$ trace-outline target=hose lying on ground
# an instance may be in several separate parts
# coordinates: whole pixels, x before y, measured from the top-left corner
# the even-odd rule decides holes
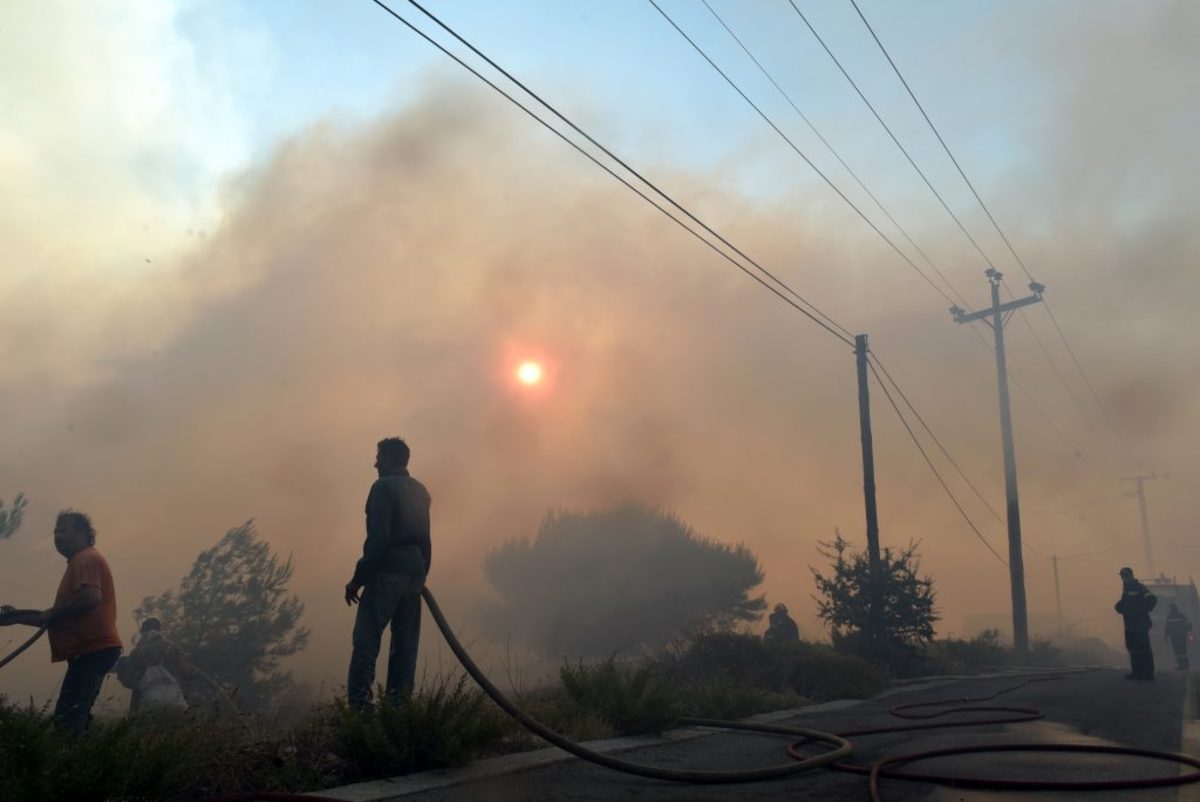
[[[654,779],[697,784],[736,783],[783,778],[822,767],[869,776],[870,799],[881,802],[879,786],[881,777],[981,789],[1012,790],[1122,790],[1181,785],[1200,781],[1200,758],[1132,747],[1098,745],[1026,743],[953,747],[882,758],[869,766],[839,762],[851,755],[852,747],[847,738],[941,728],[1017,723],[1043,718],[1042,712],[1031,708],[976,705],[1038,682],[1064,680],[1065,674],[1037,676],[982,697],[963,697],[897,706],[888,711],[895,716],[920,723],[857,730],[836,734],[798,727],[698,718],[681,718],[681,724],[787,736],[796,739],[787,749],[793,763],[755,769],[718,771],[668,769],[613,757],[574,743],[518,708],[486,677],[461,644],[428,588],[421,593],[437,626],[466,671],[499,707],[544,740],[582,759],[613,770]],[[1030,780],[971,777],[903,771],[898,766],[932,758],[966,754],[988,754],[1003,752],[1043,752],[1121,755],[1149,758],[1190,766],[1196,771],[1168,776],[1114,780]],[[274,792],[249,792],[215,798],[207,802],[333,802],[318,795]],[[934,718],[963,713],[1006,713],[1007,716],[932,722]],[[36,641],[45,630],[41,630],[0,662],[1,668]],[[835,747],[816,756],[805,753],[802,748],[815,741]],[[942,708],[924,713],[914,711],[925,708]]]
[[[1133,747],[1079,744],[1012,743],[1006,744],[964,746],[883,757],[871,765],[859,765],[840,762],[831,765],[830,769],[868,776],[872,802],[881,802],[880,778],[888,778],[983,790],[1098,791],[1139,789],[1187,784],[1200,781],[1200,771],[1156,777],[1109,780],[1031,780],[1007,778],[993,778],[904,771],[894,767],[933,758],[965,754],[986,754],[1004,752],[1055,752],[1135,756],[1171,762],[1200,769],[1200,759],[1190,756]],[[1007,716],[863,729],[839,733],[846,738],[930,729],[1020,723],[1044,718],[1043,712],[1032,708],[976,705],[1039,682],[1065,680],[1069,674],[1055,673],[1031,678],[980,697],[958,697],[897,706],[890,709],[889,714],[903,719],[925,722],[948,715],[967,713],[1007,713]],[[798,743],[789,746],[789,754],[802,758]],[[937,708],[929,712],[914,712],[924,708]]]
[[[450,647],[465,669],[495,703],[529,730],[554,745],[585,760],[615,770],[649,778],[681,782],[709,784],[750,782],[787,777],[830,764],[851,754],[852,748],[848,741],[834,734],[803,728],[711,719],[691,718],[680,719],[680,723],[708,727],[742,730],[795,737],[808,741],[818,741],[832,745],[833,749],[817,755],[799,755],[791,763],[753,769],[716,771],[663,768],[625,760],[589,749],[566,738],[517,707],[486,677],[461,644],[428,588],[423,588],[422,595],[434,620]]]

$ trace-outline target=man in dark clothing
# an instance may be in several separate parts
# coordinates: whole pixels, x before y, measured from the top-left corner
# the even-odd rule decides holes
[[[1141,583],[1135,578],[1131,568],[1123,567],[1119,572],[1124,586],[1121,598],[1115,605],[1116,612],[1122,615],[1124,622],[1125,644],[1130,654],[1131,672],[1125,678],[1137,680],[1154,680],[1154,659],[1149,637],[1149,632],[1152,626],[1150,615],[1158,599]]]
[[[346,605],[359,604],[352,637],[353,649],[348,673],[347,692],[349,704],[360,709],[370,706],[376,665],[383,629],[390,624],[391,634],[386,690],[393,702],[407,697],[414,687],[421,614],[420,595],[431,563],[430,517],[431,494],[407,471],[410,449],[402,439],[393,437],[379,441],[375,466],[379,476],[370,489],[366,505],[366,537],[362,556],[345,588]]]
[[[800,636],[799,629],[795,621],[791,618],[785,605],[778,603],[769,617],[769,625],[764,635],[764,641],[771,643],[793,643],[799,641]]]
[[[1188,643],[1188,636],[1191,630],[1191,623],[1178,608],[1175,602],[1171,602],[1165,623],[1165,631],[1164,636],[1172,645],[1177,661],[1177,670],[1189,670]]]

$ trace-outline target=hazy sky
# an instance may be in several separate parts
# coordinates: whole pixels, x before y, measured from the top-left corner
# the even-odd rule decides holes
[[[24,3],[0,6],[0,366],[0,499],[24,490],[31,497],[25,528],[0,546],[0,603],[48,606],[62,566],[49,541],[54,512],[67,505],[92,512],[117,579],[123,635],[140,598],[175,585],[200,550],[249,517],[280,552],[291,553],[314,642],[294,665],[309,680],[341,683],[351,620],[339,597],[361,543],[361,512],[377,438],[401,433],[435,499],[435,591],[471,637],[484,636],[472,616],[484,553],[507,538],[531,535],[545,511],[635,500],[668,507],[709,537],[747,543],[763,560],[769,601],[785,601],[814,635],[809,568],[834,527],[862,542],[861,482],[853,353],[691,238],[369,2]],[[1117,477],[1156,470],[1170,477],[1149,484],[1157,564],[1182,577],[1194,572],[1200,378],[1193,330],[1200,175],[1197,159],[1200,9],[1190,2],[863,3],[859,4],[1039,282],[1093,384],[1102,412],[1038,306],[1027,316],[1071,388],[1064,386],[1020,317],[1009,324],[1013,371],[1035,400],[1013,388],[1032,616],[1055,613],[1048,554],[1059,553],[1066,618],[1111,641],[1120,626],[1110,611],[1121,563],[1144,570],[1135,503]],[[993,360],[987,348],[946,313],[946,305],[683,41],[647,2],[434,2],[430,8],[853,332],[862,333],[994,508],[1003,502]],[[925,187],[785,1],[725,2],[714,6],[970,303],[986,301],[985,263]],[[962,633],[968,615],[1008,612],[1008,572],[974,539],[874,387],[880,517],[884,545],[917,540],[939,591],[945,633]],[[1017,293],[1026,281],[895,79],[847,1],[797,2]],[[912,250],[697,1],[663,6],[891,238]],[[4,672],[0,693],[47,695],[59,680],[40,646]],[[968,512],[1002,554],[1005,530],[929,447]],[[512,381],[518,361],[542,359],[548,380],[532,393]],[[432,33],[415,8],[397,1],[396,10]]]

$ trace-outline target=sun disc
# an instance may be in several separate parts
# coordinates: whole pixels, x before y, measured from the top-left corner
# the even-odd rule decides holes
[[[536,385],[541,381],[543,374],[542,368],[538,363],[531,361],[526,361],[519,365],[517,369],[517,377],[520,382],[528,386]]]

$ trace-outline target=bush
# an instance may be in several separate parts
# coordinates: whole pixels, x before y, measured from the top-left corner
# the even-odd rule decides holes
[[[1027,654],[1019,655],[1008,645],[1003,642],[998,630],[990,629],[971,639],[942,639],[930,643],[925,650],[918,674],[971,674],[1003,667],[1027,666],[1034,667],[1122,663],[1123,656],[1097,638],[1080,636],[1068,631],[1060,632],[1054,639],[1032,638]]]
[[[721,716],[743,715],[802,704],[805,699],[819,701],[837,698],[866,698],[882,688],[882,679],[877,670],[861,658],[838,654],[828,646],[803,642],[780,644],[767,644],[755,635],[727,632],[711,632],[697,635],[667,651],[659,660],[668,676],[680,685],[687,701],[684,708],[692,715],[715,715],[702,710],[699,703],[707,699],[710,705],[721,706],[723,702],[741,699],[744,709],[729,704]],[[734,693],[729,688],[746,689]]]
[[[701,535],[673,514],[637,505],[624,505],[604,510],[585,512],[555,512],[547,515],[533,539],[511,541],[490,552],[483,561],[485,574],[500,600],[488,608],[495,630],[511,632],[514,639],[558,657],[600,658],[611,654],[657,648],[694,626],[758,621],[766,605],[762,596],[753,593],[764,577],[756,556],[743,544],[726,544]]]
[[[947,674],[960,674],[1007,665],[1010,657],[1010,648],[1001,643],[999,630],[989,629],[972,639],[962,639],[950,638],[934,641],[928,645],[925,652],[926,663],[924,673]]]
[[[819,594],[815,597],[818,615],[829,627],[833,644],[837,651],[864,657],[897,673],[907,670],[923,646],[934,638],[934,623],[940,618],[935,607],[935,594],[931,577],[920,575],[920,562],[916,542],[898,551],[884,547],[879,556],[879,571],[874,585],[868,553],[854,551],[840,533],[835,531],[834,541],[820,543],[820,553],[831,561],[829,576],[810,568]]]
[[[180,800],[258,790],[303,791],[369,778],[461,764],[501,740],[510,725],[500,711],[463,681],[441,680],[401,704],[381,704],[370,713],[354,713],[340,703],[321,705],[288,727],[263,717],[222,717],[194,712],[137,716],[116,721],[96,720],[85,738],[74,740],[56,730],[44,709],[14,707],[0,699],[0,798],[7,802],[72,802],[79,800]]]
[[[401,703],[392,703],[381,693],[381,700],[371,711],[359,712],[337,702],[339,750],[353,775],[363,776],[402,774],[427,768],[460,765],[468,761],[479,747],[499,740],[505,732],[506,718],[481,692],[468,687],[465,676],[454,682],[442,678],[431,687]]]
[[[560,680],[570,700],[582,713],[591,715],[612,725],[619,734],[660,732],[677,719],[678,701],[677,692],[656,669],[649,665],[627,667],[618,665],[614,656],[597,664],[587,665],[581,662],[564,664],[559,673]]]

